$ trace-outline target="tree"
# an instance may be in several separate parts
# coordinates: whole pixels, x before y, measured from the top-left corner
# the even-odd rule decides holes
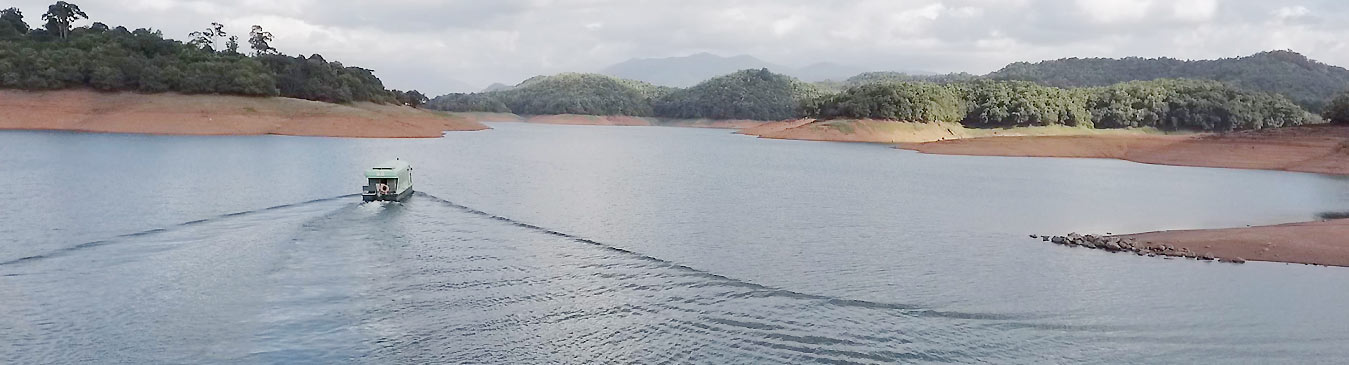
[[[82,11],[77,5],[61,1],[49,6],[48,12],[43,15],[43,18],[46,22],[46,27],[47,31],[58,36],[63,39],[68,38],[73,21],[80,19],[88,19],[87,14]]]
[[[0,28],[8,28],[8,29],[0,29],[0,35],[3,35],[9,32],[9,29],[13,29],[14,33],[20,35],[27,34],[30,29],[26,22],[24,22],[22,12],[17,8],[11,8],[0,10]]]
[[[192,39],[187,43],[207,51],[216,52],[216,43],[218,38],[227,36],[222,24],[214,21],[211,26],[202,31],[196,31],[189,34]]]
[[[1349,124],[1349,92],[1342,92],[1330,102],[1322,113],[1322,117],[1329,121],[1330,123],[1341,124]]]
[[[264,31],[260,25],[253,25],[249,34],[250,36],[248,41],[250,46],[254,51],[254,56],[276,53],[276,49],[270,46],[270,42],[274,39],[272,33]]]
[[[428,98],[423,94],[416,90],[405,91],[397,90],[393,90],[395,97],[395,99],[398,103],[416,108],[428,102]]]
[[[226,53],[231,54],[238,54],[239,45],[238,40],[238,36],[229,36],[229,37],[226,43]]]

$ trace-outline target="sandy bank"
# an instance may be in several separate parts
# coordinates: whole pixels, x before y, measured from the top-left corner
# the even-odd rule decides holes
[[[1155,134],[1157,131],[1132,129],[1124,130],[1103,130],[1069,127],[1040,127],[997,129],[976,129],[966,128],[958,123],[932,122],[928,123],[865,119],[857,120],[825,120],[799,119],[766,123],[755,127],[743,129],[737,133],[767,138],[821,141],[882,143],[915,143],[994,136],[1057,135],[1130,135]]]
[[[370,103],[335,104],[280,97],[265,98],[218,95],[107,93],[84,90],[43,91],[39,92],[0,90],[0,129],[19,130],[57,130],[91,132],[188,135],[279,135],[388,138],[411,137],[440,137],[444,131],[467,131],[487,129],[485,124],[408,107]]]
[[[1349,126],[1317,125],[1231,133],[1176,136],[1152,135],[1004,136],[901,144],[901,148],[937,154],[1003,156],[1109,158],[1154,164],[1209,167],[1278,170],[1349,175]],[[1124,238],[1134,238],[1152,248],[1167,245],[1201,255],[1211,254],[1218,259],[1282,262],[1342,266],[1349,266],[1349,220],[1337,220],[1242,228],[1168,231],[1118,236]]]
[[[451,112],[446,114],[448,114],[454,117],[461,118],[470,121],[482,123],[493,122],[524,122],[525,118],[513,113],[501,113],[479,112]]]
[[[940,140],[946,138],[965,138],[970,136],[961,125],[953,123],[914,123],[874,120],[835,120],[825,121],[806,119],[797,119],[769,123],[759,126],[742,130],[738,133],[757,136],[764,138],[821,141],[885,143],[920,142]]]
[[[1071,157],[1112,158],[1152,164],[1274,170],[1349,175],[1349,126],[1316,125],[1230,133],[1181,136],[1139,135],[1057,136],[1029,136],[974,138],[918,143],[901,144],[901,148],[936,154],[1037,157]]]
[[[560,115],[539,115],[526,117],[525,121],[531,123],[550,124],[573,125],[618,126],[652,126],[660,123],[654,118],[635,117],[625,116],[602,116],[564,114]]]
[[[1135,239],[1153,246],[1164,244],[1180,248],[1202,255],[1211,254],[1215,257],[1226,260],[1241,259],[1251,261],[1263,261],[1336,266],[1349,266],[1349,219],[1333,220],[1268,226],[1222,229],[1166,231],[1126,235],[1120,237]]]
[[[751,120],[725,120],[703,119],[664,119],[659,122],[664,126],[694,128],[731,129],[741,130],[745,129],[758,127],[770,122]]]

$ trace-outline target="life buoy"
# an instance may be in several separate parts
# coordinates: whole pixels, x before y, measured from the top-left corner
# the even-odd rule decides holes
[[[377,191],[381,194],[388,194],[390,189],[388,185],[382,183],[377,185]]]

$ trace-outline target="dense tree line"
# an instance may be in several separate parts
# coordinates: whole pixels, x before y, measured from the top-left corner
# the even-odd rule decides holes
[[[1085,106],[1086,95],[1079,91],[1044,86],[1030,82],[1016,81],[1005,81],[978,80],[968,83],[949,84],[964,101],[966,113],[962,123],[974,127],[1033,126],[1058,125],[1081,126],[1092,126],[1091,117]]]
[[[636,116],[654,116],[653,101],[671,92],[672,88],[656,86],[646,83],[597,74],[566,73],[550,76],[538,76],[528,79],[516,86],[488,92],[465,94],[450,94],[437,97],[428,103],[428,107],[447,111],[470,112],[507,112],[530,115],[555,114],[619,115]]]
[[[645,83],[596,74],[565,73],[551,76],[539,76],[529,79],[510,89],[488,93],[492,97],[504,104],[511,112],[530,115],[551,114],[624,115],[633,116],[653,116],[653,111],[651,105],[653,100],[669,92],[670,88],[660,87]]]
[[[462,112],[480,112],[509,113],[513,111],[503,103],[500,99],[489,93],[453,93],[432,98],[427,105],[428,108],[447,111]]]
[[[241,53],[239,37],[228,34],[223,25],[217,23],[189,35],[192,39],[186,43],[166,38],[158,31],[143,28],[132,30],[120,26],[112,27],[97,22],[85,27],[73,27],[72,22],[89,17],[75,5],[62,1],[52,5],[42,17],[46,22],[42,28],[29,28],[20,9],[12,8],[0,11],[0,87],[34,90],[46,90],[85,87],[111,91],[172,92],[195,94],[227,94],[257,96],[280,96],[339,103],[366,101],[415,105],[426,100],[419,92],[396,92],[387,90],[371,70],[330,62],[316,54],[308,57],[280,55],[269,44],[274,36],[257,25],[253,27],[246,42],[253,51],[250,55]]]
[[[740,71],[708,80],[686,89],[679,89],[654,101],[654,111],[657,116],[672,118],[746,119],[761,120],[779,120],[797,117],[797,108],[800,103],[824,94],[819,88],[789,76],[773,73],[766,69]]]
[[[1088,106],[1097,127],[1109,128],[1132,127],[1155,127],[1167,130],[1185,129],[1191,130],[1221,131],[1283,127],[1319,122],[1317,118],[1281,95],[1245,90],[1211,80],[1164,80],[1126,82],[1108,87],[1088,90]]]
[[[1331,123],[1342,124],[1349,124],[1349,92],[1345,92],[1339,94],[1330,102],[1322,113],[1322,117]]]
[[[853,87],[871,84],[902,82],[925,82],[943,84],[959,82],[971,81],[979,77],[965,72],[933,75],[915,75],[898,72],[867,72],[849,78],[843,82],[843,87]]]
[[[821,89],[793,78],[760,69],[741,71],[709,80],[687,89],[677,89],[603,75],[569,73],[550,76],[537,76],[515,86],[482,93],[450,94],[434,98],[426,105],[430,108],[458,112],[508,112],[520,114],[568,114],[619,115],[648,117],[775,120],[793,118],[800,103],[823,94]]]
[[[869,118],[912,121],[957,121],[972,127],[1002,127],[1055,125],[1092,126],[1101,128],[1152,127],[1168,130],[1224,131],[1289,126],[1319,122],[1317,118],[1281,95],[1243,90],[1216,81],[1180,80],[1160,80],[1131,82],[1096,88],[1063,89],[1022,81],[980,80],[943,85],[905,82],[861,85],[836,95],[822,97],[802,104],[802,114],[817,118]],[[1345,97],[1345,109],[1349,115],[1349,97]]]
[[[850,88],[841,93],[819,97],[803,102],[800,113],[823,119],[846,118],[863,118],[905,121],[959,121],[964,115],[963,103],[958,95],[950,88],[931,83],[894,82],[896,83],[872,83]]]
[[[1070,58],[1033,63],[1017,62],[988,75],[989,78],[1004,80],[1025,80],[1058,87],[1097,87],[1132,81],[1142,81],[1172,78],[1215,80],[1244,89],[1282,94],[1306,109],[1315,112],[1320,111],[1331,97],[1349,86],[1349,70],[1311,60],[1300,54],[1290,51],[1270,51],[1239,58],[1188,61],[1169,58],[1148,59],[1135,57],[1119,59],[1091,58]]]

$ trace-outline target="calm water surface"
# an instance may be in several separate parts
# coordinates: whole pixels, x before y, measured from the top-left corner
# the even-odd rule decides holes
[[[1321,213],[1349,211],[1349,180],[1313,174],[1156,166],[1109,160],[925,156],[879,145],[763,140],[712,130],[648,127],[575,127],[502,123],[490,131],[451,133],[444,139],[386,140],[289,137],[180,137],[0,131],[0,170],[9,192],[0,213],[0,363],[118,362],[145,363],[596,363],[857,363],[918,362],[1335,363],[1349,356],[1349,269],[1261,263],[1233,265],[1151,259],[1048,245],[1025,237],[1028,233],[1121,232],[1241,226],[1311,220]],[[393,156],[413,161],[419,194],[405,203],[359,204],[362,168]]]

